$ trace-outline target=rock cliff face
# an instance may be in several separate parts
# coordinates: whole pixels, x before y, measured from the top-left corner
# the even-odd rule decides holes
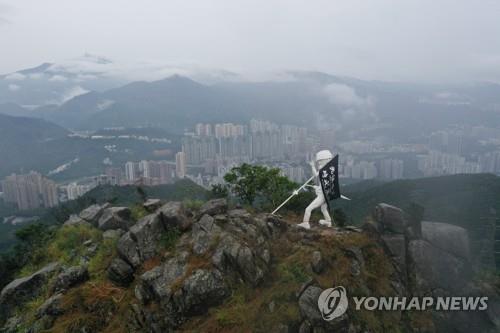
[[[494,311],[498,310],[497,290],[492,286],[473,282],[467,231],[449,224],[425,222],[408,226],[404,211],[386,204],[378,204],[372,216],[363,227],[327,228],[316,226],[305,232],[284,219],[266,214],[252,214],[242,209],[230,209],[226,201],[219,199],[207,202],[197,211],[186,209],[181,202],[161,203],[155,199],[145,203],[145,217],[133,222],[128,208],[93,205],[70,219],[63,227],[68,232],[81,229],[99,234],[100,242],[82,239],[85,255],[76,266],[53,263],[30,275],[13,281],[2,290],[0,298],[2,332],[118,332],[166,332],[178,330],[221,331],[317,332],[384,332],[388,331],[433,332],[495,331],[500,327]],[[331,321],[324,321],[316,304],[323,289],[343,285],[351,295],[367,296],[374,295],[397,296],[457,294],[461,295],[490,294],[490,312],[470,313],[410,313],[398,311],[379,312],[355,311],[352,303],[344,315]]]

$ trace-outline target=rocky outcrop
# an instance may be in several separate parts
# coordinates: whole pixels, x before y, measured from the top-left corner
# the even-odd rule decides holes
[[[111,207],[105,209],[102,214],[98,221],[98,228],[104,231],[108,230],[121,229],[125,231],[129,229],[132,224],[131,217],[131,210],[127,207]]]
[[[172,228],[176,228],[182,231],[187,231],[191,226],[191,220],[186,215],[186,213],[182,203],[180,202],[173,201],[167,203],[161,207],[158,211],[161,215],[162,220],[163,224],[166,229]]]
[[[132,267],[126,262],[120,258],[114,258],[108,268],[107,273],[109,279],[119,285],[127,286],[133,281],[134,277],[134,271]]]
[[[175,228],[183,223],[187,218],[183,215],[180,203],[166,207],[163,207],[158,211],[143,218],[130,228],[130,230],[122,236],[118,242],[117,249],[119,254],[122,259],[129,263],[132,267],[137,268],[145,261],[153,257],[157,254],[157,249],[158,243],[164,233],[170,229]],[[174,215],[175,212],[180,215]]]
[[[66,290],[76,285],[84,282],[89,279],[89,275],[87,267],[82,265],[83,266],[74,266],[64,270],[57,277],[54,283],[53,288],[54,292],[58,292]]]
[[[252,217],[248,212],[241,210],[227,212],[227,202],[216,200],[206,205],[203,211],[208,212],[192,222],[192,229],[184,231],[177,243],[175,250],[159,265],[141,274],[137,279],[135,294],[140,303],[133,307],[133,327],[137,330],[149,330],[158,325],[160,331],[167,331],[177,327],[191,316],[204,313],[211,307],[222,303],[231,293],[230,285],[243,281],[253,286],[260,285],[268,271],[271,259],[268,242],[276,231],[266,217]],[[137,229],[148,230],[147,235],[156,236],[182,224],[187,218],[181,205],[174,203],[168,203],[156,211],[157,217],[151,216],[145,219],[150,222],[138,222]],[[136,266],[143,261],[143,253],[149,253],[150,243],[155,243],[155,237],[146,242],[141,242],[135,226],[119,240],[120,256]],[[158,313],[152,313],[145,308],[152,303],[157,304],[160,309]],[[162,223],[158,223],[158,216],[163,218]],[[144,229],[143,225],[150,225],[149,229]],[[158,320],[159,316],[167,319]]]
[[[146,210],[146,211],[150,212],[150,213],[155,211],[162,206],[160,205],[162,204],[160,199],[148,199],[144,202],[143,206]]]
[[[226,212],[227,212],[228,207],[227,200],[223,198],[221,199],[217,199],[211,200],[207,202],[200,208],[199,215],[202,216],[206,214],[209,215],[213,215],[222,214]]]
[[[470,260],[469,238],[468,233],[464,228],[457,226],[444,223],[427,222],[423,221],[421,224],[422,231],[422,238],[428,242],[433,246],[464,260]]]
[[[303,230],[276,216],[251,213],[243,209],[228,209],[227,201],[218,199],[207,202],[197,211],[185,209],[181,202],[168,202],[161,206],[156,201],[147,206],[150,214],[133,224],[126,208],[91,206],[77,218],[90,225],[83,217],[92,220],[97,227],[108,229],[103,232],[104,245],[94,238],[83,243],[89,257],[113,243],[109,239],[116,239],[116,256],[111,259],[104,276],[116,285],[87,283],[81,287],[85,291],[92,285],[103,300],[96,303],[85,302],[83,310],[105,317],[120,316],[121,331],[138,332],[155,332],[190,331],[193,323],[207,321],[209,327],[200,327],[201,332],[229,324],[228,330],[239,330],[232,322],[236,310],[267,320],[265,329],[256,321],[254,331],[289,332],[363,332],[374,331],[371,320],[377,328],[385,327],[382,313],[365,322],[365,318],[354,313],[351,302],[346,313],[330,321],[324,320],[318,306],[319,295],[327,288],[344,285],[349,296],[352,291],[361,296],[386,295],[406,296],[455,294],[476,295],[484,291],[477,285],[472,288],[468,273],[470,264],[467,232],[461,228],[441,223],[412,221],[402,209],[382,203],[376,207],[370,222],[361,229],[353,227],[331,228],[316,225],[310,230]],[[34,332],[55,330],[60,316],[71,316],[79,306],[71,303],[72,292],[67,292],[89,278],[86,265],[69,267],[62,271],[50,267],[40,271],[25,279],[34,281],[12,281],[0,295],[0,306],[6,305],[12,311],[19,297],[26,300],[36,297],[44,284],[48,286],[48,297],[38,309],[30,330]],[[439,313],[431,320],[439,331],[466,332],[459,327],[477,328],[482,319],[494,327],[499,302],[491,301],[491,311],[468,317],[458,313]],[[407,316],[397,311],[390,316],[392,322],[387,327],[411,332]],[[9,318],[5,329],[15,332],[24,319],[21,315]],[[79,327],[75,321],[75,331],[87,331],[87,326]],[[103,318],[102,325],[108,325],[111,320]],[[496,291],[486,294],[495,300]],[[4,313],[7,318],[14,313]]]
[[[3,314],[4,318],[7,318],[18,304],[35,298],[40,295],[42,288],[51,276],[59,271],[60,267],[59,263],[51,263],[29,276],[14,280],[6,286],[3,289],[0,294],[0,314]]]
[[[80,213],[78,217],[94,226],[98,227],[98,222],[101,217],[102,216],[105,209],[109,207],[109,204],[100,205],[96,204],[93,204],[85,209]]]
[[[445,291],[453,293],[462,291],[468,281],[468,266],[466,262],[436,247],[424,240],[414,240],[409,242],[408,247],[409,258],[414,266],[411,269],[414,275],[415,283],[413,290],[415,294],[423,295],[427,295],[433,292],[443,293]]]

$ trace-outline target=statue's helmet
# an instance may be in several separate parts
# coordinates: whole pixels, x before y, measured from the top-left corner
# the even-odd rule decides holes
[[[316,160],[317,162],[327,160],[331,160],[333,157],[333,155],[330,150],[320,150],[316,155]]]

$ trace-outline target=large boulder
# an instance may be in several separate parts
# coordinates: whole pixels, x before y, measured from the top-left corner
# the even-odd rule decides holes
[[[121,229],[127,231],[132,224],[131,217],[131,210],[127,207],[109,207],[111,208],[106,208],[99,219],[98,224],[98,228],[103,231],[117,229]]]
[[[381,225],[384,231],[387,231],[400,234],[405,234],[406,223],[404,213],[401,209],[391,205],[383,203],[379,203],[375,208],[373,212],[373,216],[375,219],[375,221]]]
[[[397,268],[404,278],[406,278],[407,271],[406,252],[406,239],[404,235],[396,234],[384,234],[381,236],[382,244],[384,245],[386,252],[395,263]]]
[[[132,267],[126,262],[120,258],[114,258],[108,268],[107,273],[109,279],[119,285],[128,286],[134,279],[134,271]]]
[[[119,256],[133,267],[135,268],[139,267],[142,263],[141,255],[138,248],[136,241],[132,237],[130,232],[127,232],[120,238],[117,244],[117,251]]]
[[[0,294],[0,318],[3,313],[5,319],[14,309],[14,307],[24,302],[35,298],[39,296],[45,284],[51,276],[59,271],[60,267],[59,263],[51,263],[29,276],[20,278],[14,280],[4,287]]]
[[[200,209],[199,214],[201,216],[206,214],[210,215],[214,215],[226,213],[228,208],[228,204],[226,199],[224,198],[220,198],[222,199],[215,199],[208,201],[204,204],[202,206]]]
[[[426,240],[434,246],[453,255],[466,260],[470,260],[469,238],[468,233],[464,228],[446,223],[427,222],[423,221],[422,224],[422,238]]]
[[[86,266],[82,265],[83,266],[74,266],[66,269],[58,275],[54,283],[53,290],[57,292],[66,290],[89,279],[89,275],[88,270]]]
[[[63,294],[62,293],[58,293],[50,297],[38,308],[36,316],[37,318],[41,318],[44,316],[58,316],[62,314],[63,312],[62,304],[62,300]]]
[[[149,212],[153,212],[160,208],[161,204],[161,200],[159,199],[148,199],[144,202],[143,207]]]
[[[216,270],[211,270],[197,269],[192,275],[185,279],[180,291],[176,293],[174,302],[176,303],[177,307],[181,309],[184,315],[193,315],[205,313],[209,307],[220,304],[226,297],[230,295],[230,291],[220,272]]]
[[[218,244],[212,257],[212,263],[220,270],[229,274],[234,273],[238,274],[246,282],[254,286],[258,285],[263,279],[269,268],[270,258],[269,251],[264,247],[257,249],[250,247],[232,235],[224,232],[222,233]]]
[[[118,254],[125,260],[135,268],[141,265],[145,261],[152,258],[158,254],[158,243],[164,233],[167,229],[165,226],[162,212],[156,212],[143,218],[130,228],[130,230],[121,237],[118,242],[117,247]]]
[[[220,237],[221,229],[215,222],[215,220],[212,216],[208,215],[204,215],[198,222],[193,225],[192,235],[193,243],[193,254],[201,255],[207,252],[212,244]]]
[[[104,211],[108,206],[108,204],[103,205],[93,204],[82,211],[80,212],[79,217],[81,219],[88,222],[93,225],[96,226],[98,225],[98,222]]]
[[[163,223],[166,228],[176,228],[182,231],[187,231],[190,227],[190,219],[186,217],[185,211],[182,203],[175,201],[171,201],[162,206],[157,212],[161,213]]]
[[[462,259],[455,256],[434,246],[426,240],[411,240],[408,245],[408,253],[414,266],[413,269],[415,277],[415,292],[420,295],[424,294],[428,294],[433,291],[441,291],[458,292],[462,291],[468,281],[470,271],[468,263]]]
[[[163,264],[154,268],[147,272],[141,275],[139,280],[140,284],[140,288],[135,292],[140,294],[139,298],[146,302],[153,300],[160,302],[168,300],[171,296],[173,292],[173,285],[187,273],[187,265],[184,258],[172,258]]]
[[[130,237],[136,242],[136,247],[140,257],[140,261],[143,262],[153,257],[157,254],[157,243],[165,230],[161,220],[160,215],[155,213],[156,214],[151,214],[141,219],[133,226],[129,229]]]

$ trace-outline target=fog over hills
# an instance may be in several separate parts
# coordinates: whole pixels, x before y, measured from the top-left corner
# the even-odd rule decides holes
[[[229,71],[154,64],[128,65],[114,62],[102,57],[87,55],[59,64],[45,63],[36,67],[0,76],[0,113],[44,118],[68,128],[77,129],[93,129],[116,126],[143,126],[152,124],[179,132],[197,122],[220,122],[224,121],[245,122],[252,118],[266,119],[282,123],[285,118],[288,123],[301,125],[314,129],[328,129],[345,130],[343,135],[363,135],[359,128],[369,129],[371,136],[381,131],[396,138],[417,135],[451,125],[500,125],[500,85],[491,83],[478,83],[447,85],[395,82],[369,81],[317,72],[293,71],[264,76],[256,80]]]

